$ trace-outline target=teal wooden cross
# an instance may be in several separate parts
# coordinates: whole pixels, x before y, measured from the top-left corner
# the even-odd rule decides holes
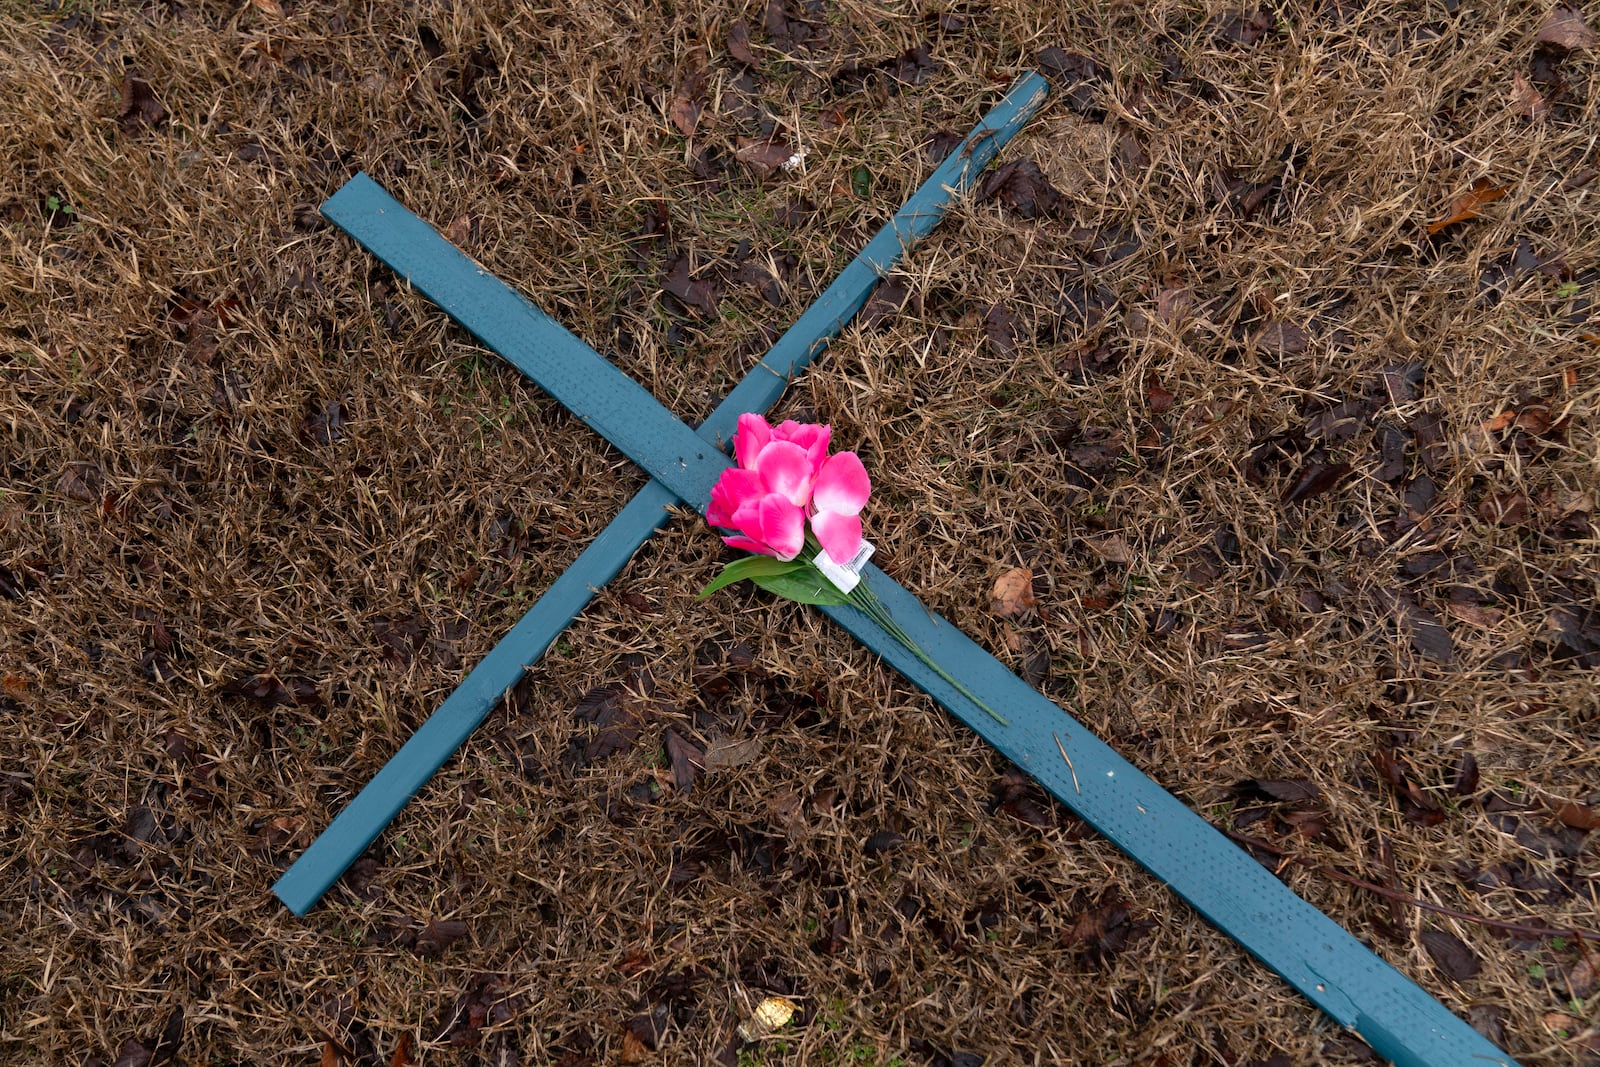
[[[460,252],[363,174],[352,180],[323,206],[328,217],[650,474],[652,480],[273,887],[297,915],[309,909],[454,751],[533,661],[666,518],[665,507],[680,500],[704,511],[713,484],[731,462],[722,450],[740,413],[768,410],[788,382],[860,308],[875,283],[913,242],[931,230],[954,195],[968,188],[1009,138],[1041,105],[1048,89],[1038,75],[1027,75],[944,163],[697,431],[682,423],[637,383]],[[847,606],[819,609],[919,687],[1339,1023],[1357,1032],[1381,1054],[1403,1067],[1513,1064],[1512,1060],[1286,886],[1207,823],[882,572],[869,566],[866,579],[909,636],[953,677],[1008,719],[1002,725],[865,616]]]

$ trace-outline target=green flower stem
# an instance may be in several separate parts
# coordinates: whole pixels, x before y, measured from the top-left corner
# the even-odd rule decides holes
[[[972,703],[981,709],[1003,726],[1009,726],[1008,722],[981,699],[927,655],[897,623],[863,580],[846,596],[847,602],[865,614],[875,623],[893,637],[920,661]]]

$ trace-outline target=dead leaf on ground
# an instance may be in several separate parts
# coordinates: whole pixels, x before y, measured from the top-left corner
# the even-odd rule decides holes
[[[1370,762],[1402,802],[1402,811],[1407,819],[1420,826],[1434,826],[1444,821],[1445,815],[1440,803],[1414,779],[1411,767],[1388,745],[1377,745],[1370,757]]]
[[[121,106],[119,121],[124,130],[131,132],[141,126],[155,128],[164,123],[167,117],[167,111],[156,98],[149,82],[131,72],[125,74],[121,83]]]
[[[991,612],[1000,617],[1016,617],[1034,609],[1037,603],[1033,590],[1033,571],[1026,567],[1018,567],[1005,572],[995,581],[991,601]]]
[[[692,277],[689,259],[683,255],[673,259],[661,284],[663,291],[676,298],[688,309],[702,315],[710,316],[716,313],[720,298],[717,286],[709,280]]]
[[[1600,988],[1600,967],[1597,967],[1594,957],[1590,955],[1579,961],[1567,972],[1566,979],[1571,995],[1579,999],[1586,999]]]
[[[329,400],[307,414],[301,425],[302,436],[319,445],[332,445],[344,436],[345,422],[342,405],[338,400]]]
[[[1561,822],[1570,827],[1586,831],[1600,829],[1600,810],[1577,802],[1569,801],[1559,804],[1555,809],[1555,815]]]
[[[909,290],[905,283],[897,279],[888,278],[878,282],[856,319],[857,327],[864,332],[874,330],[899,313],[909,298]]]
[[[1024,218],[1053,217],[1062,213],[1064,199],[1050,182],[1036,161],[1029,159],[1019,159],[1008,163],[991,173],[982,183],[977,198],[980,203],[998,199]]]
[[[1512,109],[1517,113],[1534,121],[1540,121],[1548,116],[1549,108],[1544,96],[1535,88],[1528,78],[1519,72],[1514,75],[1511,96]]]
[[[1295,803],[1316,802],[1322,799],[1321,790],[1312,780],[1303,779],[1248,779],[1235,786],[1235,791],[1243,796],[1282,803]]]
[[[1411,594],[1402,590],[1380,588],[1373,592],[1374,600],[1394,621],[1399,632],[1408,637],[1415,651],[1427,658],[1439,663],[1450,664],[1454,659],[1453,641],[1448,631],[1434,614],[1421,606]]]
[[[151,1061],[151,1051],[140,1040],[133,1038],[129,1038],[123,1043],[113,1067],[148,1067]]]
[[[1120,564],[1131,564],[1134,560],[1134,553],[1125,538],[1117,534],[1113,534],[1086,540],[1095,553],[1108,562]]]
[[[1462,981],[1472,978],[1481,971],[1481,961],[1461,939],[1450,933],[1438,930],[1423,930],[1417,936],[1427,952],[1441,972],[1453,980]]]
[[[1428,224],[1427,231],[1429,235],[1435,235],[1457,223],[1477,218],[1485,206],[1504,197],[1509,187],[1496,185],[1486,178],[1478,178],[1471,189],[1452,200],[1448,215]]]
[[[630,1029],[624,1029],[622,1037],[622,1045],[620,1053],[620,1062],[625,1065],[629,1065],[642,1063],[650,1058],[651,1052],[642,1040]]]
[[[1482,629],[1491,629],[1500,622],[1504,614],[1500,608],[1461,601],[1450,600],[1447,604],[1448,614],[1452,617]]]
[[[668,107],[668,117],[676,128],[685,136],[691,136],[695,133],[703,109],[700,103],[680,91],[672,99]]]
[[[1478,514],[1484,521],[1507,527],[1512,527],[1525,524],[1529,517],[1529,501],[1526,495],[1520,492],[1493,493],[1481,501],[1477,509]]]
[[[727,42],[728,52],[738,61],[752,67],[757,65],[757,59],[752,50],[750,37],[749,26],[743,19],[734,24],[728,35]]]
[[[999,356],[1009,359],[1016,356],[1017,319],[1014,313],[1002,303],[995,303],[987,309],[984,319],[984,332],[989,344]]]
[[[1131,902],[1111,895],[1109,901],[1077,915],[1062,939],[1064,947],[1074,950],[1097,965],[1102,965],[1154,928],[1155,924],[1147,920],[1132,920]]]
[[[58,480],[57,490],[70,499],[82,501],[92,501],[100,499],[104,484],[103,472],[98,465],[88,462],[75,462],[68,465]]]
[[[1582,11],[1561,3],[1553,8],[1542,24],[1534,39],[1540,44],[1550,44],[1568,50],[1581,50],[1594,48],[1597,41],[1596,33],[1586,24]]]
[[[1160,321],[1173,326],[1186,317],[1194,302],[1193,290],[1185,286],[1166,287],[1157,295],[1157,317]]]
[[[285,12],[278,0],[251,0],[252,5],[259,10],[271,16],[279,18],[285,17]]]
[[[478,227],[476,218],[470,214],[463,214],[458,216],[447,225],[444,231],[444,235],[451,243],[463,248],[467,247],[477,235]]]
[[[401,1035],[390,1061],[390,1067],[412,1067],[415,1063],[412,1050],[412,1034],[408,1031],[404,1031]]]
[[[761,178],[769,177],[795,156],[795,151],[791,146],[780,140],[760,140],[740,137],[734,154],[736,159],[748,166]]]
[[[1275,321],[1267,324],[1256,334],[1255,343],[1257,347],[1267,352],[1278,355],[1296,355],[1304,352],[1311,342],[1310,334],[1303,328],[1288,322]]]
[[[467,922],[456,920],[431,920],[422,930],[416,933],[412,948],[419,957],[437,958],[453,943],[466,935],[469,929]]]
[[[785,826],[792,829],[798,824],[802,809],[802,799],[795,790],[786,788],[780,791],[768,801],[768,810],[774,818]]]
[[[1481,428],[1484,433],[1496,433],[1511,425],[1518,418],[1517,410],[1509,409],[1481,422]]]
[[[1174,404],[1176,398],[1174,393],[1167,389],[1156,378],[1152,376],[1146,379],[1145,392],[1147,404],[1151,413],[1155,415],[1163,415],[1170,411]]]
[[[751,737],[743,740],[733,740],[726,738],[715,739],[708,744],[702,758],[702,766],[707,773],[737,767],[752,762],[759,757],[763,746],[760,737]]]
[[[1250,12],[1234,9],[1219,13],[1207,26],[1213,37],[1244,47],[1251,47],[1273,28],[1275,21],[1271,13],[1260,9]]]
[[[674,785],[682,792],[690,789],[704,766],[704,752],[699,746],[683,738],[674,730],[669,728],[665,733],[665,745],[673,778]]]
[[[1343,481],[1353,470],[1349,463],[1336,463],[1314,462],[1307,465],[1293,484],[1284,494],[1280,502],[1285,505],[1292,505],[1329,491]]]
[[[269,673],[242,677],[226,684],[220,690],[223,695],[246,697],[269,706],[285,705],[320,706],[321,698],[316,683],[307,678],[295,676],[280,677]]]
[[[905,845],[907,840],[903,834],[892,830],[880,830],[872,835],[863,845],[863,851],[868,855],[879,855],[899,848]]]

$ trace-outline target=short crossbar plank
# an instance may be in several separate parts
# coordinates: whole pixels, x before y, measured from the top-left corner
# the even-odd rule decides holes
[[[461,745],[505,693],[669,516],[665,509],[679,499],[673,491],[652,480],[491,651],[272,887],[294,914],[305,914]],[[966,190],[1042,103],[1048,87],[1036,74],[1023,77],[783,336],[700,428],[701,437],[714,442],[730,439],[740,414],[770,409],[788,383],[862,307],[879,277],[894,267],[907,248],[931,230],[955,196]],[[362,174],[332,198],[323,209],[340,226],[355,218],[414,217]]]

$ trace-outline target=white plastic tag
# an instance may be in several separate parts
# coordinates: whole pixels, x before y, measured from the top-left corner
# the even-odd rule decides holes
[[[842,593],[849,594],[860,581],[860,572],[874,553],[875,547],[864,539],[856,554],[844,565],[835,563],[826,551],[818,551],[813,563],[817,570],[821,573]]]

